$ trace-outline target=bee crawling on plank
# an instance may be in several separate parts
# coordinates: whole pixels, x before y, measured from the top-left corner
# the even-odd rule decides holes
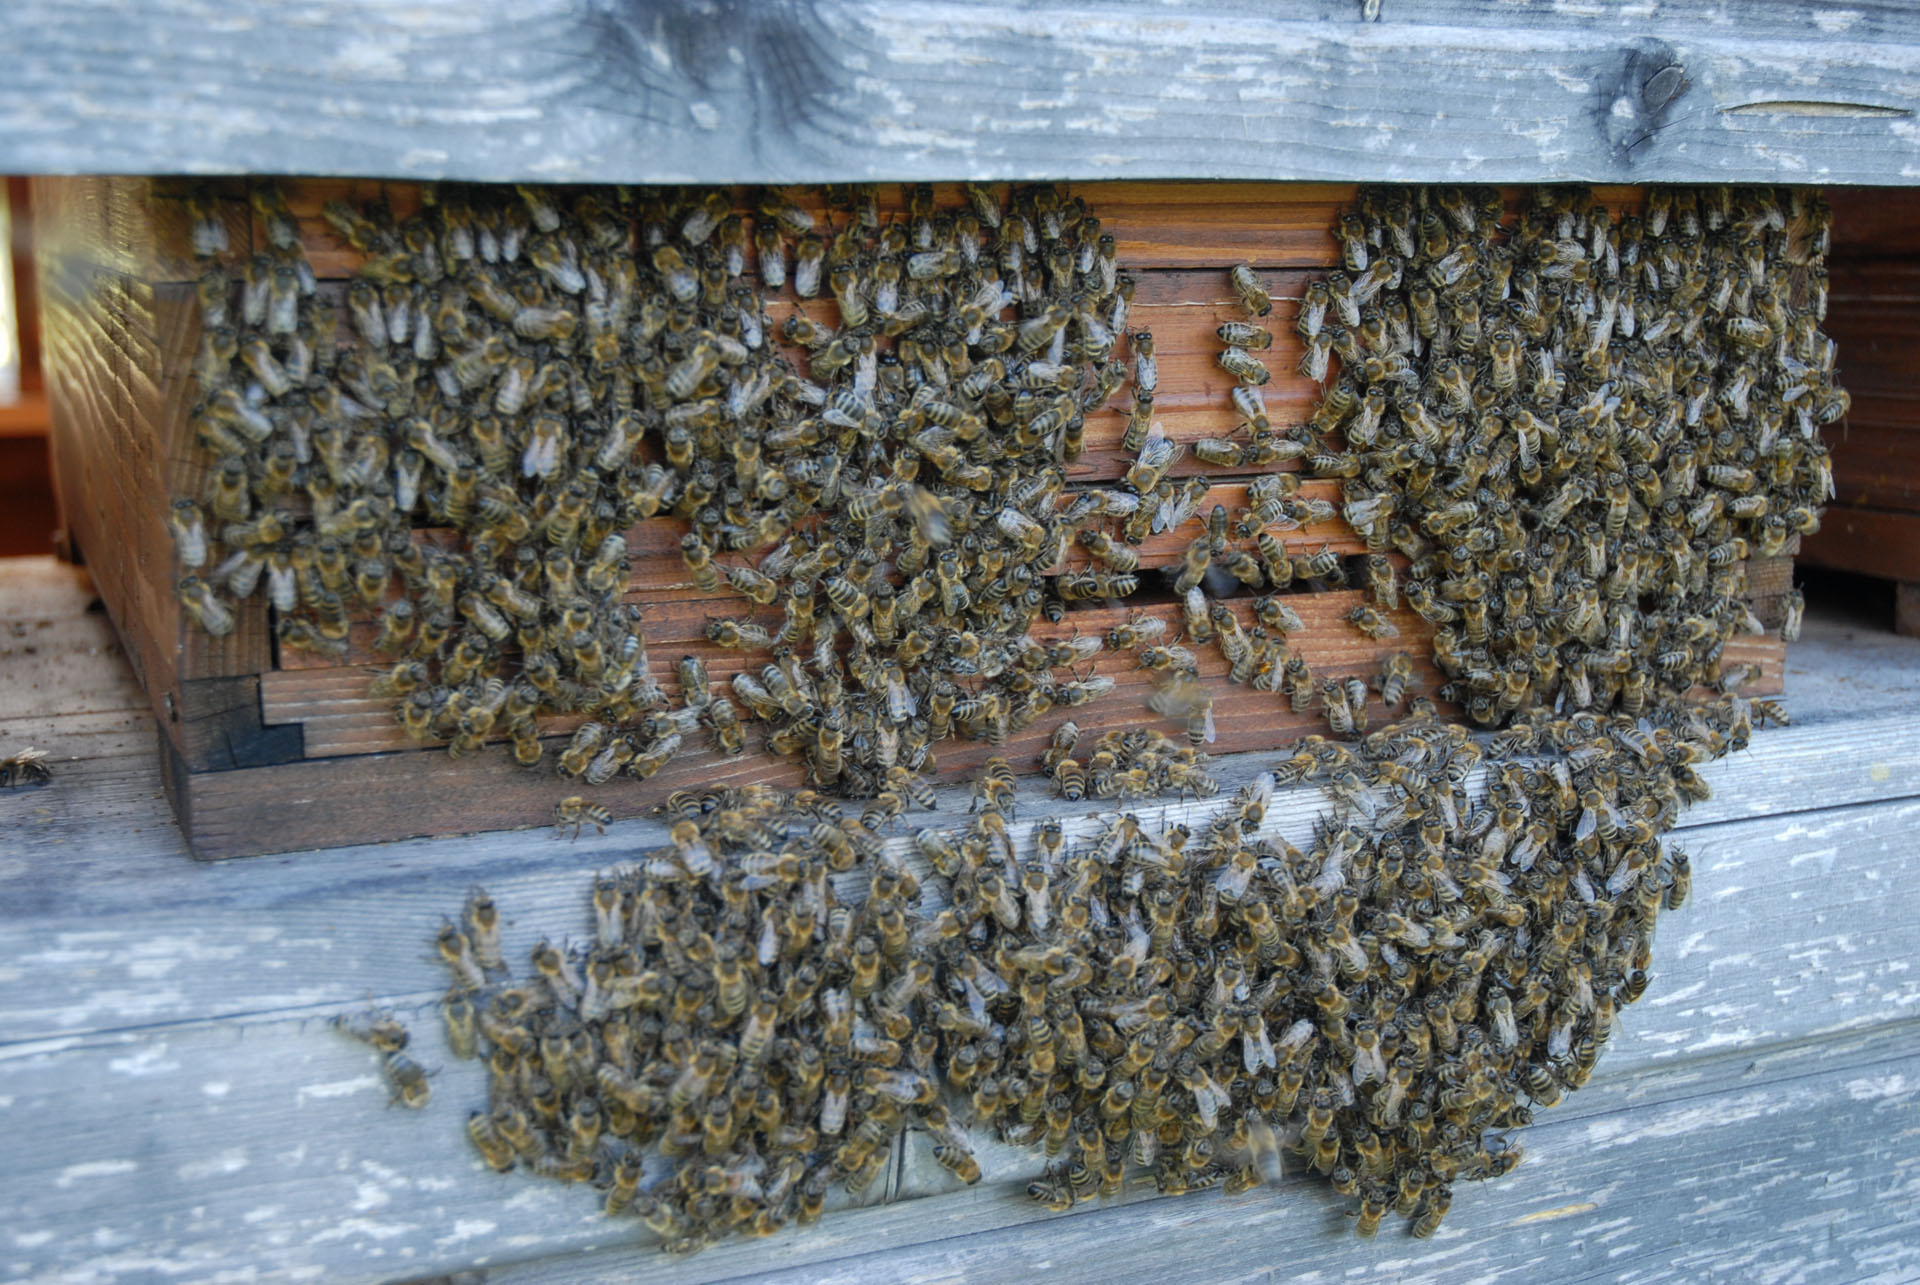
[[[44,784],[51,780],[52,773],[46,752],[29,747],[0,761],[0,789],[20,785],[31,785]]]

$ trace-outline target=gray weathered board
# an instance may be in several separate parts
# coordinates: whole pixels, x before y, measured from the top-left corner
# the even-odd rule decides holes
[[[286,173],[484,180],[726,183],[916,179],[1260,178],[1365,181],[1808,182],[1912,185],[1920,175],[1920,23],[1900,0],[1652,0],[1571,4],[1540,0],[1382,0],[1377,22],[1362,22],[1362,0],[1313,0],[1275,5],[1139,0],[1049,4],[900,0],[264,0],[11,0],[0,8],[0,172]]]
[[[188,860],[160,796],[148,719],[102,616],[84,614],[72,572],[45,561],[0,563],[0,745],[34,742],[55,755],[54,784],[0,795],[0,1197],[0,1276],[54,1280],[399,1279],[482,1268],[497,1281],[700,1280],[761,1273],[798,1279],[1237,1279],[1284,1270],[1296,1280],[1382,1273],[1396,1279],[1843,1279],[1920,1276],[1920,972],[1920,863],[1920,745],[1907,731],[1920,680],[1920,643],[1814,620],[1790,656],[1788,688],[1796,723],[1709,770],[1716,793],[1674,838],[1695,856],[1695,899],[1663,925],[1649,997],[1627,1012],[1593,1082],[1525,1135],[1530,1160],[1501,1183],[1462,1189],[1438,1238],[1413,1242],[1392,1219],[1373,1243],[1348,1235],[1345,1203],[1319,1179],[1290,1179],[1281,1189],[1165,1200],[1141,1191],[1054,1217],[1021,1194],[1038,1161],[1000,1146],[983,1149],[986,1181],[962,1190],[909,1137],[865,1208],[841,1210],[819,1226],[665,1261],[635,1224],[604,1221],[593,1193],[485,1170],[462,1137],[463,1114],[485,1091],[477,1068],[445,1055],[433,1008],[443,980],[429,938],[475,880],[489,885],[509,919],[509,949],[520,954],[540,935],[582,933],[589,872],[662,837],[649,822],[618,823],[605,838],[560,844],[535,831],[355,848],[211,865]],[[436,1075],[434,1102],[420,1114],[388,1108],[371,1056],[328,1031],[325,1018],[373,998],[409,1014]],[[1276,830],[1299,839],[1323,801],[1304,791],[1275,805]],[[1229,784],[1259,764],[1223,762]]]

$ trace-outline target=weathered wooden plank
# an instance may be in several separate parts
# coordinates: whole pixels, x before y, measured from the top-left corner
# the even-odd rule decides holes
[[[1560,6],[1471,5],[1469,18],[1435,5],[1389,6],[1375,24],[1346,3],[1264,16],[1216,2],[1171,13],[1142,3],[1028,7],[801,0],[713,8],[691,0],[645,5],[552,0],[516,5],[407,5],[341,0],[297,11],[249,0],[210,24],[189,0],[126,7],[102,0],[14,3],[1,34],[17,56],[0,96],[0,168],[17,172],[284,172],[490,179],[726,182],[975,177],[1237,177],[1435,181],[1778,181],[1911,183],[1918,47],[1910,26],[1876,5],[1826,13],[1813,3],[1669,4],[1570,11]]]
[[[656,823],[633,822],[577,844],[555,843],[542,834],[498,835],[476,841],[347,848],[311,864],[237,863],[191,874],[169,865],[136,885],[110,877],[122,853],[44,850],[61,863],[57,872],[31,846],[10,875],[9,914],[0,921],[0,965],[15,983],[0,993],[0,1030],[17,1039],[352,1002],[368,994],[430,1000],[445,978],[426,948],[440,921],[475,880],[487,883],[509,916],[509,953],[519,959],[540,937],[585,932],[582,869],[625,861],[665,837]],[[1674,1061],[1741,1041],[1794,1039],[1913,1014],[1920,1005],[1920,981],[1904,974],[1904,962],[1920,944],[1904,910],[1920,892],[1920,872],[1903,855],[1920,840],[1920,802],[1898,797],[1889,802],[1691,826],[1676,836],[1695,858],[1697,903],[1670,920],[1656,950],[1657,987],[1616,1045],[1615,1056],[1631,1061]],[[1317,790],[1285,792],[1270,811],[1267,830],[1296,844],[1308,842],[1327,801]],[[1098,803],[1062,804],[1028,793],[1024,816],[1057,815],[1078,832],[1097,826]],[[938,814],[909,816],[892,844],[911,858],[911,828],[959,821],[967,802],[962,791],[947,791]],[[1198,827],[1226,802],[1152,804],[1142,816]],[[1915,791],[1912,749],[1899,776],[1852,768],[1854,790]],[[1777,774],[1759,753],[1747,795],[1791,789],[1805,777],[1790,768]],[[1244,755],[1221,764],[1228,791],[1262,765]],[[1724,787],[1729,763],[1709,769],[1709,780]]]
[[[817,1281],[999,1279],[1028,1274],[1065,1282],[1128,1279],[1207,1281],[1265,1278],[1282,1261],[1291,1280],[1378,1274],[1398,1281],[1586,1279],[1645,1280],[1750,1279],[1793,1272],[1812,1278],[1905,1277],[1920,1258],[1908,1228],[1920,1200],[1911,1172],[1912,1145],[1895,1124],[1911,1107],[1915,1058],[1907,1038],[1887,1060],[1672,1099],[1664,1079],[1589,1089],[1522,1136],[1529,1155],[1517,1178],[1457,1190],[1449,1220],[1429,1243],[1406,1240],[1392,1224],[1371,1242],[1351,1237],[1347,1202],[1310,1178],[1234,1197],[1145,1198],[1082,1213],[1035,1216],[1014,1188],[905,1202],[887,1211],[915,1226],[914,1248],[882,1247],[852,1260],[775,1270],[768,1279]],[[500,1274],[504,1281],[590,1280],[592,1259],[578,1273],[565,1261]],[[1821,1146],[1805,1147],[1807,1121],[1818,1119]]]
[[[1537,1278],[1547,1262],[1692,1261],[1695,1271],[1750,1252],[1744,1231],[1764,1220],[1828,1256],[1834,1270],[1876,1262],[1896,1270],[1917,1252],[1900,1231],[1916,1202],[1909,1140],[1897,1126],[1920,1091],[1920,1029],[1910,1022],[1844,1037],[1825,1047],[1730,1053],[1673,1073],[1617,1075],[1605,1060],[1595,1082],[1524,1135],[1530,1157],[1520,1179],[1461,1191],[1442,1235],[1423,1246],[1389,1228],[1372,1244],[1346,1235],[1346,1203],[1318,1179],[1300,1178],[1229,1201],[1216,1193],[1163,1201],[1138,1192],[1063,1217],[1048,1215],[1021,1193],[1022,1179],[835,1213],[819,1226],[722,1246],[685,1260],[655,1258],[638,1223],[605,1221],[595,1192],[486,1171],[461,1135],[461,1109],[484,1090],[475,1065],[445,1063],[426,1111],[382,1110],[385,1092],[371,1055],[308,1019],[276,1018],[11,1045],[0,1049],[0,1090],[10,1102],[10,1165],[0,1181],[11,1215],[9,1264],[32,1276],[62,1273],[112,1280],[251,1269],[262,1274],[391,1279],[605,1249],[603,1258],[548,1265],[555,1279],[592,1279],[644,1269],[649,1280],[692,1281],[785,1269],[836,1279],[917,1279],[936,1271],[1003,1280],[1044,1263],[1076,1280],[1131,1275],[1119,1261],[1193,1265],[1209,1280],[1247,1272],[1285,1251],[1297,1269],[1375,1266],[1405,1274],[1495,1270]],[[1808,1120],[1819,1120],[1821,1146],[1802,1147]],[[75,1076],[90,1086],[85,1107],[75,1110]]]

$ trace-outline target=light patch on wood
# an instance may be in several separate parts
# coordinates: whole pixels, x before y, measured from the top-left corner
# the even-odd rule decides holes
[[[302,1086],[297,1090],[297,1098],[303,1102],[307,1098],[322,1099],[340,1097],[379,1087],[379,1077],[372,1075],[364,1075],[349,1079]]]
[[[182,1181],[197,1181],[238,1172],[248,1167],[250,1163],[246,1147],[225,1148],[217,1154],[201,1160],[187,1162],[177,1166],[176,1173]]]
[[[87,1179],[94,1179],[134,1172],[139,1168],[137,1162],[130,1160],[110,1160],[78,1163],[66,1166],[54,1180],[56,1187],[66,1188],[73,1186],[76,1182]]]
[[[136,1077],[165,1074],[178,1069],[179,1063],[166,1060],[167,1042],[156,1039],[150,1044],[138,1049],[129,1056],[110,1060],[107,1067],[115,1073]]]
[[[310,1237],[307,1243],[312,1246],[356,1236],[366,1236],[379,1242],[406,1235],[418,1229],[414,1223],[383,1223],[364,1218],[345,1218],[335,1225]]]

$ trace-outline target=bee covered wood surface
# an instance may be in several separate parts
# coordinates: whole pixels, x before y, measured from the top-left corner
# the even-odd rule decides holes
[[[0,1015],[0,1096],[17,1131],[0,1198],[11,1211],[8,1264],[25,1277],[140,1280],[165,1269],[196,1278],[227,1270],[391,1280],[482,1267],[506,1280],[586,1280],[641,1270],[671,1281],[784,1271],[813,1278],[956,1275],[985,1279],[1046,1264],[1069,1279],[1139,1273],[1218,1280],[1285,1260],[1299,1271],[1383,1270],[1410,1279],[1447,1279],[1469,1269],[1523,1280],[1575,1264],[1583,1274],[1639,1278],[1753,1275],[1794,1262],[1819,1278],[1912,1273],[1913,1141],[1903,1126],[1915,1081],[1912,903],[1920,757],[1904,716],[1920,680],[1920,644],[1815,620],[1792,658],[1795,726],[1759,733],[1751,749],[1706,769],[1716,797],[1690,811],[1673,838],[1695,856],[1694,898],[1662,924],[1648,997],[1628,1011],[1591,1084],[1521,1136],[1530,1158],[1503,1182],[1463,1186],[1440,1236],[1420,1243],[1387,1226],[1373,1243],[1352,1238],[1345,1206],[1316,1179],[1239,1196],[1141,1197],[1049,1216],[1021,1192],[1040,1162],[996,1153],[982,1186],[959,1190],[909,1137],[881,1205],[673,1261],[599,1216],[594,1194],[485,1170],[460,1131],[483,1077],[441,1050],[431,932],[477,881],[498,898],[516,960],[543,934],[586,933],[589,872],[663,838],[652,822],[624,822],[574,845],[525,834],[344,849],[287,861],[185,862],[146,754],[128,747],[125,730],[53,716],[12,665],[0,671],[0,726],[53,753],[53,783],[0,794],[0,966],[11,979]],[[375,1058],[325,1025],[371,1001],[395,1007],[414,1029],[435,1097],[424,1113],[387,1109]],[[60,689],[112,693],[113,656],[76,645],[52,679]],[[1277,832],[1301,839],[1321,806],[1312,792],[1275,801]],[[1220,765],[1229,791],[1265,761],[1244,754]],[[909,821],[952,822],[966,799],[948,791],[939,811]],[[1020,818],[1071,811],[1028,793]],[[1168,821],[1227,805],[1168,805]],[[39,616],[63,618],[50,590]]]
[[[1817,1206],[1819,1247],[1844,1275],[1902,1258],[1897,1228],[1914,1201],[1894,1178],[1909,1152],[1887,1121],[1910,1104],[1914,1072],[1910,928],[1900,919],[1902,860],[1920,821],[1911,799],[1683,830],[1698,864],[1698,903],[1672,921],[1655,952],[1656,989],[1630,1016],[1590,1088],[1527,1132],[1524,1176],[1462,1190],[1443,1236],[1425,1247],[1390,1230],[1370,1244],[1346,1234],[1343,1202],[1304,1180],[1230,1200],[1213,1193],[1049,1216],[1021,1193],[1039,1160],[997,1152],[982,1187],[960,1190],[909,1148],[884,1204],[765,1240],[727,1244],[684,1262],[657,1262],[643,1239],[602,1220],[592,1193],[487,1173],[461,1136],[462,1106],[483,1091],[479,1071],[444,1054],[437,1026],[437,966],[423,958],[437,910],[458,903],[465,880],[484,877],[508,914],[510,952],[569,922],[583,926],[584,872],[557,867],[512,876],[446,844],[410,856],[404,891],[391,872],[393,849],[337,853],[309,865],[332,871],[340,891],[297,891],[266,862],[181,869],[251,887],[264,903],[244,912],[168,911],[7,926],[8,957],[44,956],[51,932],[71,974],[115,972],[129,958],[149,980],[113,994],[105,985],[60,1016],[65,1032],[0,1045],[0,1087],[22,1122],[5,1188],[15,1218],[16,1258],[35,1270],[134,1278],[157,1263],[203,1273],[241,1266],[384,1280],[601,1249],[602,1258],[544,1264],[533,1276],[644,1268],[664,1279],[710,1279],[783,1267],[855,1273],[882,1269],[857,1255],[895,1253],[928,1272],[947,1248],[966,1250],[947,1267],[991,1279],[1008,1245],[1044,1249],[1087,1234],[1079,1271],[1121,1273],[1149,1241],[1191,1237],[1209,1275],[1248,1269],[1276,1251],[1339,1271],[1363,1262],[1440,1277],[1467,1261],[1526,1273],[1569,1246],[1630,1246],[1653,1267],[1672,1261],[1675,1244],[1718,1245],[1696,1271],[1791,1258],[1811,1235],[1804,1212],[1817,1195],[1877,1193]],[[323,1018],[366,1002],[332,966],[386,975],[374,997],[409,1021],[433,1078],[435,1100],[420,1114],[388,1108],[374,1059],[328,1030]],[[264,1009],[126,1027],[93,1006],[161,994],[195,975],[284,971]],[[1820,1120],[1822,1148],[1796,1148],[1810,1118]]]
[[[33,0],[9,6],[1,33],[19,57],[0,91],[0,169],[12,172],[324,173],[497,180],[667,182],[856,180],[871,177],[1241,177],[1407,181],[1774,181],[1787,169],[1819,182],[1910,184],[1917,50],[1909,14],[1899,4],[1865,3],[1837,9],[1801,0],[1662,0],[1657,4],[1588,6],[1411,0],[1371,7],[1335,0],[1257,13],[1216,0],[1170,12],[1145,0],[1048,6],[909,4],[862,0],[487,3],[456,8],[336,1],[292,12],[263,0],[233,5],[218,24],[186,0],[155,0],[132,9],[103,0]]]
[[[1333,212],[1353,196],[1346,186],[1228,184],[1211,187],[1119,183],[1085,186],[1117,240],[1121,260],[1142,283],[1135,318],[1160,330],[1161,398],[1169,428],[1183,444],[1230,431],[1236,419],[1225,393],[1230,381],[1215,367],[1213,327],[1236,309],[1220,267],[1246,257],[1262,267],[1280,298],[1273,322],[1274,346],[1263,355],[1275,373],[1267,398],[1278,426],[1303,419],[1317,390],[1295,371],[1301,345],[1286,322],[1306,273],[1332,264],[1337,250],[1326,229]],[[357,649],[332,668],[282,647],[279,664],[292,673],[263,680],[261,709],[241,739],[314,758],[404,749],[411,745],[380,702],[357,690],[368,655]],[[181,441],[180,354],[192,347],[194,322],[178,281],[191,271],[181,185],[141,185],[130,191],[108,184],[105,191],[138,214],[126,256],[136,285],[156,300],[153,319],[166,353],[147,374],[163,391],[152,425],[162,443]],[[739,602],[697,593],[675,553],[679,525],[652,518],[631,533],[637,568],[629,601],[662,609],[646,627],[649,636],[704,656],[723,675],[734,661],[694,634],[687,638],[655,624],[683,603]],[[382,200],[399,216],[417,207],[421,192],[409,184],[310,180],[287,185],[287,202],[316,271],[330,278],[352,271],[361,258],[318,214],[326,201],[339,197]],[[1393,649],[1425,655],[1429,628],[1402,612],[1399,638],[1362,642],[1336,618],[1307,641],[1307,650],[1335,643],[1340,674],[1368,674]],[[204,784],[192,774],[212,764],[185,740],[194,719],[169,724],[181,763],[169,777],[187,815],[212,816],[247,788],[239,778]],[[1088,452],[1077,467],[1080,484],[1116,477],[1130,457],[1118,448],[1126,398],[1118,396],[1087,425]],[[1297,559],[1322,551],[1351,555],[1362,547],[1345,524],[1334,520],[1279,534],[1281,544]],[[234,183],[217,196],[234,254],[266,242],[264,229],[230,217],[245,189]],[[1177,564],[1186,533],[1170,533],[1139,548],[1143,567]],[[703,755],[688,755],[678,771],[781,774],[779,766],[711,765]],[[150,567],[132,595],[152,599],[177,623],[177,608],[154,584]],[[1765,647],[1754,655],[1763,668],[1761,691],[1777,689],[1778,649]],[[264,616],[255,604],[244,609],[241,636],[263,639]],[[84,541],[113,548],[111,517],[102,515]],[[207,856],[238,852],[197,829],[194,836]],[[1322,501],[1332,498],[1332,482],[1307,482],[1301,496]],[[830,302],[809,301],[800,308],[830,322],[836,311]],[[411,778],[447,780],[437,767],[409,763]],[[1612,189],[1597,194],[1616,206],[1637,200],[1632,190]],[[1205,501],[1234,500],[1237,486],[1227,477]],[[370,826],[357,837],[389,837],[415,830]],[[537,811],[512,813],[504,825],[538,820]],[[197,677],[195,652],[189,647],[182,671]],[[960,767],[979,755],[965,749],[948,761]],[[943,204],[959,198],[949,185],[935,192]],[[261,724],[298,735],[261,736]],[[567,720],[552,720],[545,731],[565,733]],[[378,776],[391,766],[368,763],[359,767]],[[1276,738],[1293,724],[1284,714],[1274,728]],[[292,833],[283,842],[297,847],[306,836]],[[1196,467],[1189,458],[1174,470],[1183,474]]]

